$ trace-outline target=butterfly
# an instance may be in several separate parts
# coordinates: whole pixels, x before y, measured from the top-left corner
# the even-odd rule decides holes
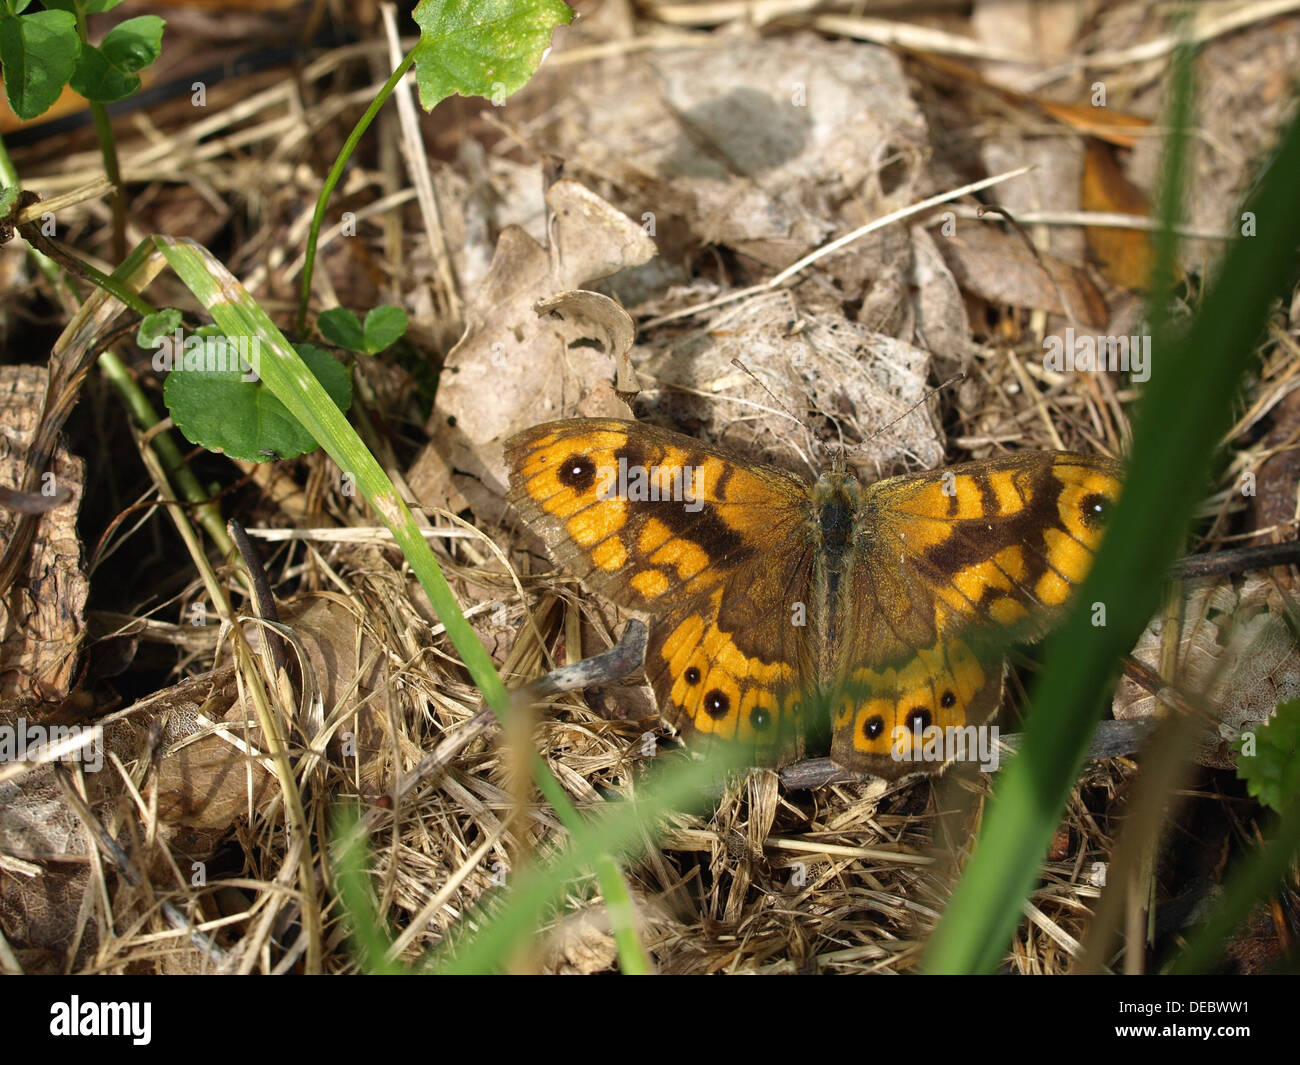
[[[512,506],[558,561],[592,590],[651,619],[645,669],[664,717],[690,741],[711,737],[752,745],[756,761],[781,764],[803,755],[809,736],[829,737],[831,758],[842,767],[891,779],[943,767],[954,748],[936,745],[937,758],[924,757],[930,738],[987,721],[1001,704],[1007,642],[1040,637],[1060,614],[1089,567],[1121,488],[1121,466],[1110,458],[1033,450],[863,485],[839,456],[813,482],[665,429],[631,421],[577,418],[541,424],[513,436],[505,445]]]

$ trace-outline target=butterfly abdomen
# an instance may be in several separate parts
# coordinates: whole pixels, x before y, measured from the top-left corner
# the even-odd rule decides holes
[[[814,653],[819,663],[819,674],[826,677],[835,666],[834,653],[836,648],[842,646],[842,635],[851,619],[846,616],[844,590],[849,584],[856,551],[855,537],[860,521],[861,496],[859,483],[852,476],[833,470],[824,474],[813,487],[810,496],[814,546],[814,559],[811,585],[810,624]]]

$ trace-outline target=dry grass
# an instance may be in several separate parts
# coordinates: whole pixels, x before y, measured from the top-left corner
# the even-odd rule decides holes
[[[242,661],[208,631],[171,623],[204,597],[193,566],[156,527],[131,541],[132,521],[106,528],[98,559],[121,547],[155,556],[112,582],[123,603],[93,616],[100,635],[139,641],[133,671],[113,683],[123,697],[108,720],[110,760],[100,781],[44,766],[25,777],[28,800],[61,801],[104,845],[2,860],[0,918],[25,948],[3,954],[12,968],[90,972],[288,971],[315,957],[329,973],[356,968],[332,888],[329,830],[334,804],[358,796],[371,830],[374,898],[404,960],[414,961],[438,945],[519,866],[563,837],[557,821],[512,763],[515,745],[532,743],[582,810],[637,792],[646,778],[645,733],[657,735],[655,764],[685,756],[657,723],[624,716],[653,706],[634,682],[552,697],[505,743],[391,543],[336,539],[337,528],[374,526],[321,454],[221,475],[247,478],[230,505],[246,515],[289,625],[302,639],[294,675],[308,708],[319,693],[318,758],[299,760],[307,832],[287,833],[279,791],[244,752],[263,744],[248,702],[249,682],[264,675],[259,656]],[[739,775],[705,816],[679,816],[627,871],[643,942],[661,972],[904,972],[914,967],[947,896],[953,868],[978,829],[992,782],[975,774],[889,785],[875,779],[788,791],[771,769]],[[332,51],[302,70],[215,104],[200,123],[140,119],[123,164],[149,228],[186,232],[212,208],[262,223],[231,242],[223,257],[271,312],[288,312],[316,178],[312,140],[335,132],[380,83],[360,84],[360,62],[384,56],[379,44]],[[950,462],[1022,447],[1123,453],[1135,396],[1107,374],[1055,375],[1041,366],[1048,315],[972,300],[968,309],[999,314],[967,339],[966,379],[919,408]],[[531,551],[526,531],[481,513],[471,531],[443,508],[425,506],[433,546],[459,600],[512,687],[611,645],[623,621]],[[400,289],[414,318],[413,342],[437,362],[457,336],[434,311],[459,304],[421,233],[400,228],[397,210],[411,198],[388,129],[383,147],[353,171],[339,203],[354,210],[368,238],[327,252],[319,302],[365,307]],[[1065,973],[1079,952],[1137,766],[1124,757],[1089,765],[1010,951],[1009,969],[1021,973]],[[535,135],[569,105],[565,79],[620,50],[685,51],[679,33],[649,23],[621,43],[588,31],[504,118],[454,100],[440,112],[449,121],[424,130],[444,156],[492,133],[491,168],[470,149],[437,180],[469,185],[474,195],[512,196],[505,174],[537,167]],[[1208,494],[1206,549],[1269,533],[1294,538],[1294,479],[1269,482],[1271,519],[1236,490],[1241,475],[1296,452],[1294,333],[1273,332],[1232,441],[1231,462]],[[411,364],[357,364],[367,442],[387,468],[406,469],[424,436],[422,398]],[[545,928],[519,966],[557,972],[603,972],[615,966],[614,945],[593,880],[572,884],[562,915]],[[98,156],[73,136],[15,152],[18,167],[46,194],[75,187],[98,175]],[[639,336],[638,363],[664,366],[678,348],[718,330],[719,316],[660,324]],[[727,272],[707,262],[688,286],[631,308],[645,320],[706,299]],[[815,422],[823,439],[871,437],[882,412],[825,405]],[[197,793],[178,802],[159,775],[186,752],[203,751],[218,771],[183,766]],[[68,220],[67,243],[91,248],[108,215],[96,203]],[[651,414],[691,391],[665,374],[650,378],[641,402]],[[813,278],[792,291],[796,315],[820,314],[835,301]],[[744,328],[783,328],[792,303],[768,300]],[[578,168],[591,186],[626,192],[627,173],[598,173],[589,157]],[[264,681],[265,698],[298,729],[309,717]],[[762,421],[788,455],[807,451],[807,437]],[[1194,873],[1178,856],[1160,858],[1172,893]],[[1013,139],[1035,132],[1038,119],[1012,115],[996,131]],[[912,437],[872,472],[893,472],[917,446]],[[741,388],[705,400],[732,419]],[[1017,674],[1004,721],[1014,723],[1024,692]],[[319,90],[340,70],[350,75],[346,94]],[[317,891],[304,899],[297,876],[311,868]],[[936,148],[936,171],[946,176],[960,166]],[[103,506],[125,512],[124,481]],[[949,88],[937,80],[917,90],[938,100]],[[1206,775],[1193,784],[1209,797],[1221,780]],[[240,588],[230,568],[215,569],[229,591]],[[1169,846],[1187,847],[1188,819]],[[103,454],[126,453],[120,432]],[[1027,234],[1046,250],[1044,229]],[[31,902],[38,883],[48,905]]]

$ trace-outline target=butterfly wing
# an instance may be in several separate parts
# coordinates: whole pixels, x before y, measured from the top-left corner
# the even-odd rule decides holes
[[[1037,638],[1059,617],[1073,588],[1084,578],[1101,539],[1107,514],[1119,496],[1121,467],[1109,459],[1054,452],[1027,452],[877,483],[864,490],[855,541],[855,563],[850,601],[855,616],[845,624],[839,686],[832,699],[835,731],[832,756],[838,763],[892,778],[927,767],[904,759],[918,730],[980,724],[996,710],[1001,698],[1004,648],[1010,641]]]
[[[511,485],[509,498],[525,522],[541,536],[559,563],[614,602],[655,616],[645,665],[663,715],[681,729],[753,744],[760,757],[779,756],[797,734],[797,691],[810,662],[803,630],[790,624],[789,603],[805,599],[812,566],[808,488],[798,479],[778,468],[739,461],[721,450],[661,428],[617,420],[573,419],[540,425],[515,436],[505,445]]]

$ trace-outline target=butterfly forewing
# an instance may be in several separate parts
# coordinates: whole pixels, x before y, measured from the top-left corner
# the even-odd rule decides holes
[[[510,502],[565,566],[616,602],[645,611],[662,611],[703,596],[755,560],[793,547],[806,520],[807,490],[801,481],[776,467],[742,463],[718,449],[657,427],[615,420],[573,419],[539,425],[512,438],[505,448],[511,483]]]

